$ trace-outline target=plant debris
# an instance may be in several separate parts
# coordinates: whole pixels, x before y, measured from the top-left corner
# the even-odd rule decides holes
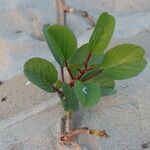
[[[4,84],[2,83],[4,82],[0,81],[0,85]]]
[[[142,148],[149,148],[150,146],[150,142],[145,142],[147,143],[142,143]]]
[[[6,101],[7,97],[3,97],[2,99],[1,97],[1,102],[2,102]]]

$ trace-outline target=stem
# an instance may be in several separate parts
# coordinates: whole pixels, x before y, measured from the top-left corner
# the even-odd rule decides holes
[[[81,81],[84,82],[92,78],[102,72],[102,70],[100,70],[98,71],[87,78]]]
[[[86,69],[88,65],[88,63],[92,55],[92,53],[89,53],[85,61],[84,60],[84,65]]]
[[[85,68],[85,69],[80,70],[79,68],[78,71],[80,72],[79,76],[78,74],[76,78],[75,76],[70,82],[70,85],[71,87],[74,86],[74,82],[77,80],[80,80],[83,75],[88,71],[94,69],[90,67],[88,69],[88,63],[92,55],[92,53],[89,53],[87,57],[83,63]]]
[[[70,76],[73,81],[74,77],[69,67],[67,62],[65,62],[65,65]]]
[[[58,15],[58,23],[62,25],[64,25],[66,22],[66,12],[65,10],[67,6],[65,4],[63,0],[56,0],[57,9]],[[71,112],[66,112],[64,117],[61,119],[61,124],[62,122],[61,128],[62,134],[67,133],[71,132],[70,131],[71,126],[72,114]],[[65,82],[64,73],[63,67],[61,67],[61,70],[62,82]],[[77,148],[80,149],[80,146],[75,142],[71,141],[72,145],[73,145]],[[60,93],[62,98],[63,98],[62,92],[61,94],[59,90],[58,91],[57,89],[58,93]]]
[[[90,129],[86,127],[82,128],[76,129],[72,129],[68,134],[63,135],[60,139],[62,141],[66,142],[73,141],[74,138],[80,134],[85,134],[92,135],[100,137],[106,137],[104,138],[109,137],[105,130],[102,130]]]
[[[53,89],[57,91],[59,95],[60,94],[63,98],[64,95],[62,91],[57,88],[58,87],[53,86]]]
[[[81,74],[82,74],[82,70],[78,68],[77,69],[80,73]]]
[[[62,66],[61,68],[61,72],[62,82],[65,82],[64,74],[64,70]]]
[[[61,120],[61,128],[62,126],[61,130],[61,134],[68,134],[70,132],[72,124],[72,120],[71,122],[72,118],[72,113],[67,111],[66,110],[65,115]]]
[[[69,84],[70,84],[71,87],[74,86],[74,82],[77,80],[80,80],[83,75],[89,71],[93,69],[94,68],[87,68],[85,69],[80,70],[79,68],[79,70],[80,74],[72,80],[71,80]]]

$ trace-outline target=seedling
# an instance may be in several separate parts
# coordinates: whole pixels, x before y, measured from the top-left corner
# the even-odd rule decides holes
[[[50,26],[46,24],[43,29],[44,35],[48,45],[53,55],[58,63],[60,67],[60,71],[61,79],[58,79],[58,73],[56,69],[52,63],[42,58],[32,58],[25,63],[24,68],[24,73],[27,78],[33,83],[42,89],[48,92],[52,93],[56,92],[60,99],[63,108],[66,114],[62,120],[62,130],[61,141],[65,142],[73,142],[74,138],[75,137],[80,134],[86,134],[95,135],[101,137],[109,137],[105,130],[93,130],[86,127],[78,129],[71,129],[71,121],[72,113],[79,110],[79,104],[89,108],[94,106],[100,101],[102,96],[112,95],[116,93],[115,88],[115,80],[122,80],[130,78],[135,76],[139,74],[145,67],[147,63],[144,58],[144,49],[137,45],[127,43],[118,45],[104,52],[108,45],[112,37],[115,27],[115,18],[111,15],[104,11],[100,16],[97,22],[94,30],[90,38],[88,43],[85,44],[78,48],[77,45],[77,41],[75,36],[72,32],[67,26],[55,25]],[[66,69],[68,73],[69,77],[64,76],[64,69]]]

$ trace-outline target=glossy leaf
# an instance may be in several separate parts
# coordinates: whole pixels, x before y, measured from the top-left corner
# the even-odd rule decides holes
[[[64,99],[62,100],[62,104],[64,108],[65,111],[71,111],[69,112],[77,111],[79,108],[79,102],[77,98],[73,89],[74,88],[71,88],[68,84],[64,83],[62,87],[64,92]]]
[[[115,27],[115,18],[107,13],[108,12],[105,12],[101,14],[96,24],[96,26],[89,41],[89,46],[88,50],[92,52],[93,53],[100,53],[104,51],[108,45],[112,37]]]
[[[90,84],[79,82],[81,81],[76,81],[75,83],[74,90],[75,88],[75,93],[78,99],[84,107],[90,107],[95,105],[100,99],[101,94],[101,90],[100,87],[94,84]]]
[[[54,26],[44,26],[43,30],[44,32],[45,37],[49,47],[55,58],[60,65],[63,66],[65,61],[69,59],[74,53],[77,49],[77,42],[76,38],[71,30],[66,26],[56,25],[52,25]]]
[[[142,48],[139,46],[131,44],[121,44],[123,45],[119,45],[111,49],[107,52],[106,53],[104,57],[103,62],[101,66],[103,70],[103,73],[116,80],[127,79],[137,75],[144,69],[147,63],[146,64],[146,60],[143,59],[144,52],[143,48]]]
[[[44,59],[40,58],[32,58],[26,62],[24,66],[24,73],[25,75],[28,79],[30,81],[42,89],[48,92],[55,92],[55,90],[53,88],[53,84],[57,81],[58,75],[56,70],[52,63],[51,63],[48,61]]]

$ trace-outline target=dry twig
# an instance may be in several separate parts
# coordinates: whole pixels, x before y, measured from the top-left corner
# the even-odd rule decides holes
[[[65,6],[64,0],[56,0],[57,10],[57,16],[58,24],[64,25],[66,23],[66,19]]]
[[[40,31],[40,30],[37,17],[34,15],[32,16],[34,28],[35,30],[36,38],[41,41],[44,41],[44,38],[41,32]],[[34,34],[33,36],[35,37]]]
[[[93,22],[93,17],[90,15],[89,14],[87,11],[79,10],[76,9],[72,7],[66,5],[64,1],[65,0],[56,0],[57,9],[58,19],[58,23],[64,25],[62,24],[66,24],[66,13],[75,13],[81,16],[86,18],[89,24],[94,27],[95,25],[94,20]]]
[[[89,14],[87,11],[79,10],[76,9],[71,7],[64,7],[66,8],[66,12],[71,13],[75,13],[87,19],[88,23],[93,27],[95,26],[95,22],[93,21],[93,17],[90,15]]]

